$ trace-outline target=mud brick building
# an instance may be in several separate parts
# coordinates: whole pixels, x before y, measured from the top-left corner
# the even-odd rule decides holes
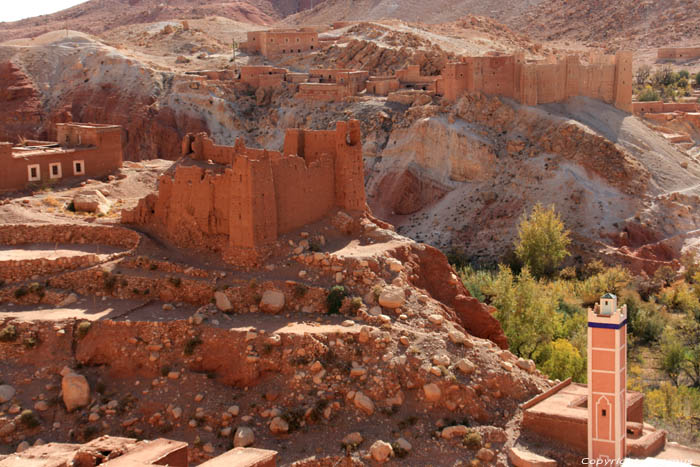
[[[10,143],[0,143],[0,193],[24,189],[32,185],[46,184],[72,178],[97,178],[106,176],[122,166],[123,156],[122,128],[117,125],[112,125],[85,123],[58,123],[57,128],[57,142],[51,142],[27,140],[21,145],[14,146]]]
[[[300,28],[298,29],[276,29],[261,31],[252,31],[247,33],[247,41],[240,44],[241,50],[252,54],[258,54],[268,57],[280,55],[300,53],[319,49],[319,43],[318,32],[313,28]]]
[[[335,130],[319,131],[291,129],[287,131],[282,152],[249,148],[239,139],[234,146],[216,146],[204,133],[187,135],[183,141],[183,160],[172,174],[161,177],[158,193],[142,199],[134,210],[122,212],[122,222],[144,225],[181,247],[206,248],[224,253],[224,258],[232,262],[255,255],[254,251],[276,241],[278,236],[319,220],[336,208],[352,211],[363,211],[366,206],[360,125],[357,120],[338,122]]]

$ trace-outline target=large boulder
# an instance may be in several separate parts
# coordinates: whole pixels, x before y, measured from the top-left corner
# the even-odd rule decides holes
[[[225,293],[221,291],[217,291],[214,295],[216,306],[220,311],[226,312],[231,311],[233,307],[228,297]]]
[[[371,456],[376,462],[381,463],[387,462],[393,454],[393,449],[391,444],[381,440],[377,440],[370,448],[370,452]]]
[[[275,289],[267,290],[263,293],[260,303],[260,309],[265,312],[276,313],[280,311],[284,308],[285,302],[285,298],[284,293],[279,290]]]
[[[400,307],[404,304],[405,300],[405,293],[403,289],[399,287],[391,286],[383,289],[381,292],[378,300],[380,305],[386,308],[395,309]]]
[[[69,412],[81,407],[87,406],[90,402],[90,389],[88,381],[83,375],[71,371],[65,373],[62,379],[62,386],[63,400],[66,407]]]
[[[110,211],[111,204],[107,198],[98,190],[85,190],[75,195],[73,199],[73,206],[76,212],[88,212],[98,214],[106,214]]]

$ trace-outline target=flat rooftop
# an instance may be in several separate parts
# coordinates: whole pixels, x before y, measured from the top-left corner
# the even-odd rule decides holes
[[[586,384],[572,383],[562,387],[557,391],[530,407],[525,411],[536,414],[563,417],[585,421],[588,419],[587,402],[588,389]],[[627,391],[627,407],[631,407],[644,397],[641,393]]]

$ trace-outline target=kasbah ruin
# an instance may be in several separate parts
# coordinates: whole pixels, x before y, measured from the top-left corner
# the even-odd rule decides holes
[[[56,14],[37,6],[22,17],[0,11],[0,467],[189,466],[225,467],[438,466],[700,466],[700,9],[695,0],[636,1],[496,0],[247,0],[239,1],[76,0]]]

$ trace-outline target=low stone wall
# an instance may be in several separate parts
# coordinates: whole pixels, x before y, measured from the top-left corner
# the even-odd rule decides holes
[[[101,226],[67,225],[27,225],[19,224],[0,227],[0,244],[14,246],[43,243],[52,244],[96,244],[124,248],[123,252],[106,255],[89,254],[85,255],[52,259],[40,258],[21,260],[0,261],[0,280],[9,283],[25,281],[34,277],[93,266],[101,262],[115,259],[131,253],[140,243],[140,236],[136,232],[119,227]]]
[[[700,107],[697,103],[678,103],[674,102],[668,103],[660,101],[654,101],[650,102],[632,102],[632,110],[634,114],[639,115],[646,113],[663,113],[680,111],[681,112],[697,112]]]
[[[13,283],[25,281],[34,277],[47,275],[69,270],[73,270],[92,266],[102,262],[101,258],[97,255],[93,254],[79,256],[58,258],[53,260],[43,258],[24,260],[16,260],[0,261],[0,279],[6,283]]]
[[[140,235],[134,231],[120,227],[104,226],[96,226],[68,224],[35,225],[21,224],[11,224],[0,227],[0,245],[14,245],[46,243],[83,244],[99,244],[130,249],[134,249],[139,245]]]

